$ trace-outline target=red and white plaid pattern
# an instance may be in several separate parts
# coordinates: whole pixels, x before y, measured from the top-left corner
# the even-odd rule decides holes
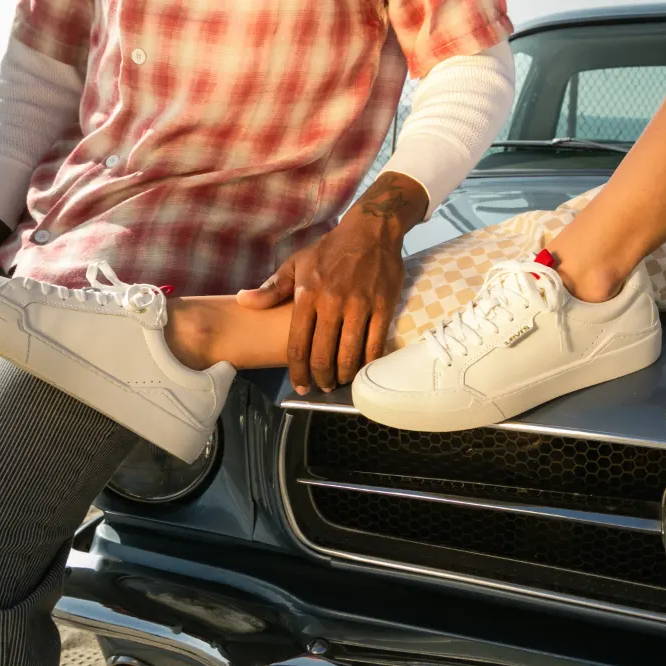
[[[226,3],[206,0],[20,0],[13,34],[32,48],[80,68],[85,77],[79,124],[53,146],[33,175],[26,214],[16,230],[0,248],[0,266],[7,271],[73,287],[83,286],[86,264],[95,259],[107,259],[124,281],[177,284],[179,294],[226,293],[260,284],[289,254],[333,227],[377,153],[397,105],[408,63],[413,76],[422,76],[432,64],[451,55],[476,52],[505,38],[511,29],[503,0],[388,0],[328,0],[246,0]]]

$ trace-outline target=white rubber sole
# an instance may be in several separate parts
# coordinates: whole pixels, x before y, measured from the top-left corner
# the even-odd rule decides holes
[[[113,420],[134,433],[190,464],[201,454],[212,432],[197,429],[150,401],[127,385],[75,355],[65,348],[33,331],[25,330],[23,310],[0,296],[0,355],[30,374],[62,391]]]
[[[382,404],[382,396],[365,374],[364,369],[359,372],[352,385],[352,397],[354,405],[365,417],[387,426],[401,429],[431,432],[447,432],[487,426],[513,417],[562,395],[632,373],[647,367],[656,361],[661,353],[661,327],[659,322],[654,329],[650,329],[643,338],[622,348],[596,357],[508,395],[498,396],[493,402],[479,403],[471,409],[448,411],[443,403],[441,410],[425,409],[421,411],[401,409],[393,404],[386,406]]]

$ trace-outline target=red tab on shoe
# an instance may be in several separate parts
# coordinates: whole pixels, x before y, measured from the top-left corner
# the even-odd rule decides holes
[[[542,249],[536,256],[534,260],[537,263],[539,263],[551,268],[554,266],[555,260],[551,253],[546,249]]]
[[[174,292],[175,288],[175,286],[171,285],[163,285],[158,288],[165,294],[163,295],[167,296]]]
[[[555,262],[554,258],[550,252],[546,249],[542,249],[536,256],[534,259],[534,262],[539,263],[547,267],[552,268]],[[531,273],[537,280],[541,278],[539,275],[535,273]]]

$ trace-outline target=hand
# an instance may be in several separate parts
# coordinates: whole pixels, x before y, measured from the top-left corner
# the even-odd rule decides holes
[[[300,395],[308,393],[312,382],[328,393],[338,384],[351,382],[360,366],[382,356],[387,331],[400,294],[404,273],[401,251],[404,234],[422,217],[427,205],[427,195],[421,185],[401,174],[384,173],[345,215],[338,226],[311,245],[295,253],[258,289],[239,292],[237,299],[240,305],[260,309],[269,308],[293,296],[294,304],[288,346],[289,378]]]

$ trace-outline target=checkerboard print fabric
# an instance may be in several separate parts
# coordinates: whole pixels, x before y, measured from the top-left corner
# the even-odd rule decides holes
[[[406,276],[399,306],[388,335],[387,350],[391,351],[416,341],[437,322],[445,320],[472,300],[481,285],[488,270],[498,261],[523,258],[541,250],[601,191],[600,186],[565,202],[553,211],[538,210],[521,214],[496,225],[480,229],[411,256],[406,260]],[[660,309],[666,310],[666,246],[661,246],[647,259],[646,264]]]

